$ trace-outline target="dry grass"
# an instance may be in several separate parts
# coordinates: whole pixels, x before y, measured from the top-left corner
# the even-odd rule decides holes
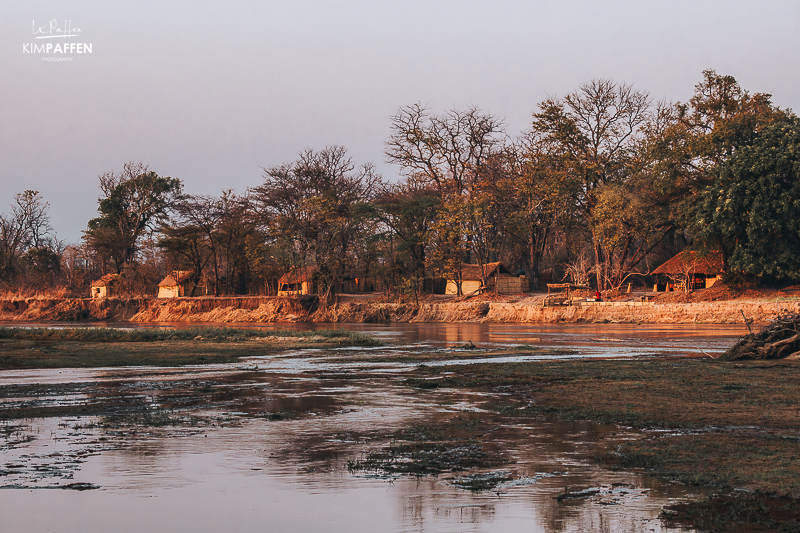
[[[572,418],[587,418],[620,422],[639,427],[653,426],[683,428],[695,428],[709,426],[766,426],[784,428],[800,428],[800,397],[796,394],[800,383],[800,362],[731,363],[707,359],[670,358],[646,361],[594,360],[467,365],[421,370],[417,378],[429,379],[444,371],[454,373],[437,381],[439,386],[489,387],[514,386],[523,401],[536,400],[530,408],[543,412],[553,412]]]
[[[0,300],[19,300],[36,299],[40,300],[55,299],[60,299],[67,298],[68,291],[66,287],[57,287],[45,289],[36,289],[23,287],[19,287],[13,290],[6,289],[0,290]]]

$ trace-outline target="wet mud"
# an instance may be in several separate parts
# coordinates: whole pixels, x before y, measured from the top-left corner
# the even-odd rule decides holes
[[[137,367],[119,368],[15,370],[0,374],[0,483],[0,508],[10,528],[94,531],[139,531],[146,528],[203,531],[235,528],[241,531],[308,531],[628,531],[686,531],[661,520],[663,508],[705,495],[700,489],[601,464],[596,459],[644,436],[638,430],[523,413],[505,414],[489,405],[512,395],[511,391],[408,387],[407,381],[424,365],[470,364],[477,361],[532,360],[578,357],[584,350],[561,342],[532,345],[514,338],[510,345],[479,340],[478,350],[463,349],[444,341],[369,348],[304,348],[243,358],[237,362],[168,368]],[[636,353],[657,356],[667,347],[644,343]],[[606,348],[594,342],[595,355],[615,345],[611,340]]]

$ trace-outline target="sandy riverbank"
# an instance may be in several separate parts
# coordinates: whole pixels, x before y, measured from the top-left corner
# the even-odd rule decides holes
[[[246,297],[147,299],[17,299],[0,301],[0,321],[96,321],[241,323],[311,322],[368,323],[416,322],[574,323],[675,323],[734,324],[744,322],[743,315],[757,324],[764,324],[783,312],[800,313],[800,297],[744,298],[721,301],[675,302],[610,301],[569,306],[543,307],[541,295],[501,299],[474,299],[434,298],[418,303],[390,303],[368,298],[342,298],[329,309],[318,309],[313,299],[299,299],[272,297]]]

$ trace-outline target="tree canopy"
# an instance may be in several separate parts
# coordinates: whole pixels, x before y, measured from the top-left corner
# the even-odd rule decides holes
[[[698,239],[710,247],[722,249],[728,271],[779,278],[800,277],[800,119],[792,117],[766,127],[750,144],[739,149],[716,170],[713,182],[701,191],[691,210],[691,228]]]
[[[342,280],[348,267],[348,256],[357,249],[356,243],[369,219],[370,203],[376,195],[379,177],[369,163],[357,168],[343,146],[330,146],[318,151],[308,150],[301,152],[296,161],[264,169],[264,184],[251,190],[251,195],[262,223],[271,239],[289,255],[293,266],[316,265],[322,287],[326,294],[334,293],[336,282]]]
[[[797,120],[793,113],[773,105],[770,94],[745,90],[734,77],[706,69],[687,102],[654,102],[646,91],[609,79],[595,79],[532,106],[530,127],[516,134],[506,132],[503,119],[473,106],[437,111],[419,103],[400,107],[390,119],[384,154],[398,174],[384,182],[369,163],[357,166],[342,145],[303,150],[295,160],[263,168],[263,182],[240,195],[224,188],[220,196],[183,196],[181,180],[160,176],[140,161],[125,164],[121,170],[99,176],[98,216],[89,221],[82,246],[60,246],[49,225],[48,205],[35,190],[17,194],[10,215],[0,214],[0,286],[33,286],[54,271],[68,278],[71,287],[83,286],[111,270],[122,274],[119,280],[134,279],[140,295],[171,270],[191,271],[196,286],[213,284],[215,294],[275,293],[280,275],[301,267],[314,266],[318,293],[326,300],[342,287],[380,287],[400,297],[414,296],[452,280],[460,292],[465,264],[503,262],[508,271],[527,274],[531,289],[568,279],[600,288],[617,288],[685,249],[721,250],[728,271],[777,279],[800,278],[798,225]]]
[[[169,211],[177,200],[181,197],[182,183],[179,179],[159,176],[146,165],[141,162],[129,162],[124,165],[120,173],[108,172],[99,176],[99,185],[103,195],[98,200],[100,216],[89,221],[88,228],[85,232],[86,243],[113,263],[117,273],[134,259],[138,242],[144,233],[156,229],[159,223],[164,222]]]

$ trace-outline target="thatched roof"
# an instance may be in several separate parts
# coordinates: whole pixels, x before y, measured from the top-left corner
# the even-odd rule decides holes
[[[481,273],[481,269],[479,265],[471,264],[461,264],[461,279],[469,281],[482,281]],[[487,263],[483,265],[484,277],[488,278],[495,273],[508,273],[506,269],[503,267],[502,262],[495,262],[491,263]]]
[[[99,279],[92,282],[91,287],[106,287],[110,286],[118,280],[119,276],[118,274],[106,274]]]
[[[173,287],[188,282],[190,280],[194,273],[193,271],[173,271],[173,273],[165,277],[158,285],[160,287]]]
[[[278,280],[278,284],[297,284],[309,281],[311,281],[317,269],[316,266],[309,266],[305,267],[297,267],[286,273]]]
[[[691,274],[702,274],[708,276],[713,276],[722,273],[723,269],[723,262],[722,253],[717,251],[708,252],[704,254],[694,251],[685,251],[678,254],[664,263],[652,272],[652,274],[664,274],[668,275]]]

